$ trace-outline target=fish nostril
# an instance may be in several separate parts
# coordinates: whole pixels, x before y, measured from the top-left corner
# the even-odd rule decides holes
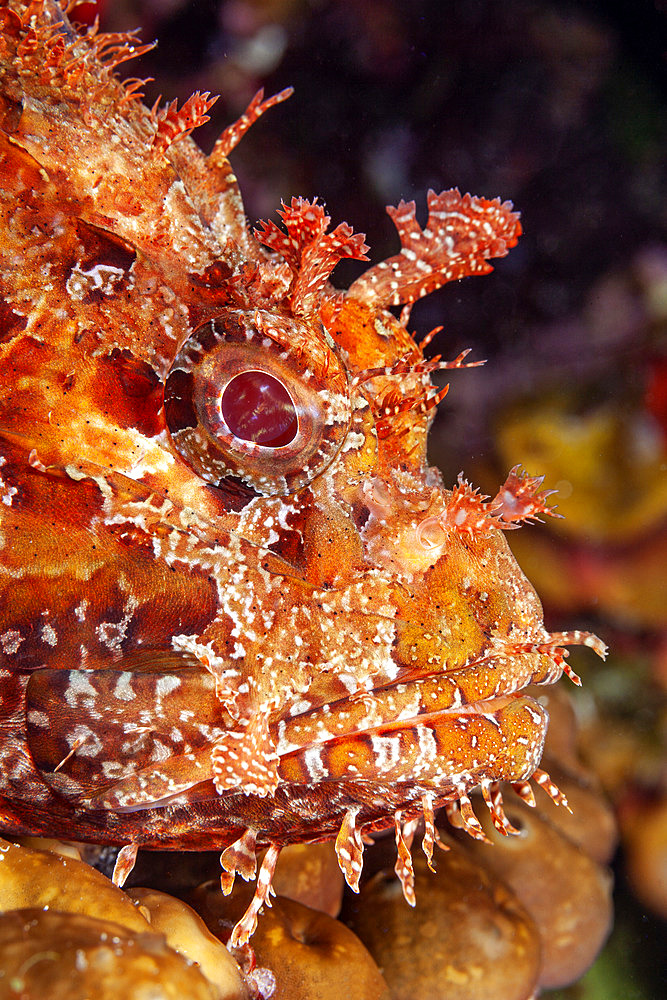
[[[429,517],[420,522],[415,531],[415,535],[418,543],[426,550],[432,550],[442,547],[446,541],[447,533],[438,517]]]
[[[353,508],[353,516],[355,524],[358,530],[361,531],[369,520],[371,513],[370,508],[364,504],[355,504]]]

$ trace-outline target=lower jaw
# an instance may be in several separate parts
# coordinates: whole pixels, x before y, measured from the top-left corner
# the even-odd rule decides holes
[[[422,713],[414,717],[354,732],[281,755],[279,771],[282,780],[292,784],[311,784],[317,782],[347,781],[386,785],[410,783],[432,790],[434,794],[447,794],[458,787],[467,790],[484,781],[522,781],[533,772],[541,757],[547,723],[546,711],[530,697],[517,693],[432,713]]]

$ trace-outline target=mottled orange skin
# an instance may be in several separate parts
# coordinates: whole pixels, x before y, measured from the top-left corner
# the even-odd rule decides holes
[[[540,764],[546,712],[520,692],[528,683],[552,683],[563,673],[564,642],[600,643],[582,632],[552,637],[544,630],[539,600],[508,550],[503,530],[549,510],[537,481],[514,473],[491,502],[462,482],[450,491],[426,461],[426,437],[435,399],[421,349],[387,306],[411,302],[449,280],[490,270],[487,258],[505,254],[521,231],[510,205],[447,192],[429,195],[429,225],[422,231],[409,204],[390,210],[405,249],[339,294],[326,280],[337,260],[367,250],[346,225],[327,233],[328,220],[318,204],[295,200],[281,212],[286,231],[271,222],[249,231],[227,153],[268,104],[258,99],[206,158],[188,135],[213,103],[203,94],[162,113],[147,110],[112,74],[113,65],[132,54],[133,40],[72,32],[52,2],[1,5],[0,182],[2,307],[0,311],[0,509],[3,546],[0,555],[0,829],[9,834],[45,834],[128,846],[225,849],[223,867],[249,873],[255,845],[271,845],[270,860],[284,843],[338,837],[339,860],[352,886],[359,882],[361,833],[396,824],[402,883],[410,897],[410,873],[400,824],[423,812],[432,849],[432,807],[456,800],[474,834],[467,793],[480,783],[502,826],[498,781],[526,782]],[[220,417],[209,396],[231,367],[270,372],[288,388],[299,416],[299,437],[278,448],[200,436],[201,413]],[[268,892],[269,864],[259,881],[259,901]]]

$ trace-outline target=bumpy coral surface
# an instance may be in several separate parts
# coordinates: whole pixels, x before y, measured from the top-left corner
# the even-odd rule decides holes
[[[336,838],[338,860],[351,887],[358,887],[365,835],[393,825],[398,849],[397,869],[407,900],[414,903],[412,864],[403,827],[423,815],[429,863],[435,838],[433,808],[447,803],[474,837],[485,836],[470,806],[469,791],[480,785],[498,829],[508,832],[498,783],[509,780],[527,798],[532,776],[558,800],[559,792],[540,768],[547,713],[523,688],[557,681],[566,668],[567,644],[585,644],[604,654],[600,639],[583,632],[548,634],[538,599],[510,552],[503,533],[550,510],[540,480],[514,469],[493,499],[481,495],[462,478],[449,490],[426,460],[426,438],[434,407],[446,391],[431,386],[432,371],[467,367],[466,355],[427,361],[408,330],[410,304],[449,281],[485,272],[517,242],[521,226],[510,204],[447,191],[428,195],[428,223],[418,224],[414,202],[388,209],[402,243],[398,254],[370,268],[343,294],[328,281],[340,258],[365,258],[367,247],[345,222],[334,227],[318,202],[294,197],[274,221],[249,229],[228,155],[254,120],[288,93],[264,101],[261,93],[205,156],[190,136],[214,103],[209,94],[195,94],[181,107],[145,108],[137,79],[118,82],[113,68],[143,50],[134,36],[76,32],[55,2],[8,2],[0,6],[0,254],[0,450],[3,548],[0,557],[0,826],[6,833],[57,836],[121,845],[115,878],[121,883],[140,847],[222,849],[223,885],[255,873],[255,847],[266,847],[255,898],[235,929],[235,944],[252,934],[281,845]]]

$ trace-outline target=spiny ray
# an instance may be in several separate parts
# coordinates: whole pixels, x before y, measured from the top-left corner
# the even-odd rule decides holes
[[[170,146],[179,139],[188,135],[194,130],[210,120],[208,112],[219,98],[218,94],[211,97],[209,92],[201,93],[195,91],[179,110],[176,98],[165,108],[157,114],[157,127],[152,142],[152,147],[155,153],[164,155]]]
[[[551,779],[550,775],[545,771],[537,767],[533,773],[532,778],[549,796],[556,805],[563,806],[568,812],[573,813],[565,795]]]
[[[395,839],[397,848],[397,858],[394,870],[400,881],[406,902],[413,908],[416,904],[414,885],[414,870],[408,842],[406,840],[401,824],[401,814],[399,810],[394,816]]]
[[[519,835],[520,831],[510,822],[504,811],[502,793],[499,784],[488,779],[481,783],[481,788],[483,797],[488,809],[495,827],[502,835]]]
[[[443,362],[439,356],[429,360],[414,360],[410,358],[403,358],[389,366],[366,369],[356,374],[352,380],[352,386],[360,385],[374,378],[381,377],[396,377],[424,375],[439,371],[478,367],[485,364],[485,360],[463,363],[472,350],[468,348],[461,352],[453,361]]]
[[[464,830],[472,838],[486,843],[490,843],[473,809],[469,796],[462,792],[456,800],[445,803],[445,809],[448,820],[453,827]]]
[[[433,797],[430,793],[424,793],[421,798],[421,802],[424,816],[424,834],[422,842],[422,849],[426,857],[428,866],[431,871],[436,872],[433,863],[433,851],[436,838],[436,834],[434,818]]]
[[[335,844],[335,848],[339,865],[345,877],[347,883],[354,892],[359,892],[359,881],[363,866],[363,844],[359,829],[355,824],[360,807],[356,806],[348,809],[342,822]]]
[[[252,828],[247,828],[237,840],[222,852],[220,856],[221,871],[221,889],[226,896],[232,891],[235,875],[240,874],[244,880],[248,881],[254,877],[256,872],[256,831]]]
[[[257,884],[254,897],[243,915],[233,928],[229,943],[230,947],[236,948],[246,944],[256,929],[259,915],[264,905],[271,906],[270,896],[275,894],[272,888],[271,884],[281,847],[273,843],[268,848],[262,863],[257,879]]]
[[[516,793],[529,807],[534,808],[536,807],[536,802],[533,790],[528,781],[511,782],[512,787]]]
[[[129,844],[122,847],[117,856],[112,875],[112,880],[115,885],[122,887],[134,868],[138,852],[138,846],[135,844]]]
[[[269,109],[288,99],[293,93],[293,87],[288,87],[265,100],[263,87],[256,93],[242,116],[223,131],[217,140],[208,158],[208,164],[212,167],[217,167],[226,159],[252,125]]]
[[[423,230],[416,219],[416,203],[401,201],[397,207],[388,206],[387,210],[398,231],[402,249],[398,254],[369,269],[350,287],[350,294],[364,301],[383,307],[413,302],[448,282],[470,275],[487,273],[492,270],[487,258],[504,256],[516,242],[521,232],[518,214],[513,212],[511,203],[476,198],[454,189],[437,194],[433,191],[428,192],[429,218]]]

